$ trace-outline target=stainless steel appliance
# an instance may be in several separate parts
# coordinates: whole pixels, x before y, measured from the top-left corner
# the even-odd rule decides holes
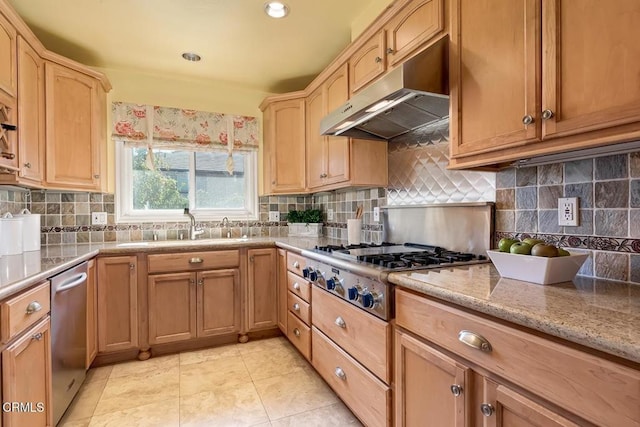
[[[51,317],[52,339],[52,368],[53,408],[54,424],[58,423],[77,392],[84,381],[86,374],[85,365],[87,346],[86,340],[87,272],[87,263],[84,262],[64,272],[51,278]]]

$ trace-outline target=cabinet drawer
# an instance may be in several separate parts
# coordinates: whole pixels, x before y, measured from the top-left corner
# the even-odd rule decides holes
[[[326,291],[316,287],[312,287],[313,309],[313,325],[320,330],[377,376],[386,383],[390,383],[391,359],[390,355],[391,329],[390,325],[386,322],[333,296]]]
[[[311,323],[311,312],[310,305],[295,294],[288,292],[288,310],[301,319],[305,324],[310,325]]]
[[[292,272],[293,272],[302,277],[303,275],[303,270],[306,266],[306,259],[299,255],[294,253],[288,252],[287,255],[287,269]]]
[[[4,301],[0,304],[0,315],[1,335],[3,344],[7,342],[50,312],[50,283],[47,281],[28,291]]]
[[[311,284],[306,280],[290,272],[287,273],[288,287],[289,291],[293,293],[299,297],[307,302],[310,302],[311,292]]]
[[[240,256],[238,250],[230,250],[226,251],[193,252],[166,254],[156,254],[148,256],[148,273],[188,271],[210,269],[230,268],[239,266]]]
[[[396,324],[411,331],[538,395],[596,424],[609,425],[640,425],[640,371],[635,370],[543,338],[457,309],[402,290],[396,290]],[[490,343],[491,351],[482,351],[465,344],[458,339],[458,334],[464,330],[478,334]]]
[[[302,354],[307,360],[311,360],[311,334],[309,326],[305,325],[301,320],[290,312],[288,312],[287,332],[287,336],[293,344]]]
[[[369,372],[316,328],[312,326],[312,343],[314,351],[313,360],[313,366],[331,387],[366,426],[390,426],[390,417],[391,391],[389,387]]]

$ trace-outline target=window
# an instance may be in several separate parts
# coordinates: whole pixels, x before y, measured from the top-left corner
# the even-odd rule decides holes
[[[117,187],[116,213],[118,222],[135,221],[172,221],[181,220],[184,208],[188,207],[198,220],[219,220],[223,217],[242,219],[257,219],[257,155],[256,151],[237,151],[233,153],[233,174],[227,171],[228,152],[222,151],[192,151],[185,149],[173,149],[154,146],[152,153],[155,170],[150,169],[146,164],[151,160],[148,156],[148,147],[139,145],[130,145],[121,141],[116,141],[117,165],[116,183]]]

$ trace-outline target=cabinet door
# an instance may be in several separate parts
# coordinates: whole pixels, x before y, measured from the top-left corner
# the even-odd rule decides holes
[[[451,53],[451,103],[452,119],[450,124],[451,146],[451,158],[539,141],[540,123],[538,116],[540,109],[540,2],[536,0],[499,0],[491,2],[491,8],[486,3],[475,0],[454,0],[452,4]],[[527,116],[531,116],[532,123],[526,126],[523,122]]]
[[[153,275],[148,276],[149,343],[158,344],[191,339],[196,337],[196,273],[183,272],[185,273],[177,273]]]
[[[270,175],[264,179],[270,181],[271,193],[281,193],[304,192],[305,188],[305,119],[304,98],[291,100],[275,102],[268,107],[269,121],[266,131],[269,149],[268,157],[265,161],[270,162]]]
[[[44,106],[44,63],[35,50],[20,36],[18,42],[18,69],[19,75],[18,86],[18,146],[19,174],[21,179],[35,184],[41,184],[44,177],[44,158],[45,152],[44,119],[45,115]]]
[[[326,137],[325,147],[326,167],[325,171],[326,175],[323,184],[331,184],[348,180],[350,175],[349,173],[350,155],[349,145],[350,139],[346,137],[333,136]],[[341,106],[348,100],[349,94],[349,83],[348,79],[349,71],[348,65],[345,64],[330,76],[323,84],[326,108],[325,115]]]
[[[395,66],[402,62],[407,56],[414,52],[430,39],[444,30],[445,26],[445,18],[444,13],[443,0],[415,0],[410,3],[401,11],[386,25],[387,43],[387,62],[389,67]]]
[[[5,411],[3,406],[2,425],[6,427],[41,426],[53,426],[52,406],[50,321],[49,315],[47,316],[2,352],[2,401],[6,403],[13,402],[32,406],[26,411]]]
[[[579,425],[567,419],[553,411],[529,399],[507,387],[485,379],[484,384],[484,397],[480,408],[473,408],[473,411],[477,411],[477,419],[484,418],[485,426],[490,427],[578,427]]]
[[[137,260],[136,256],[120,256],[98,258],[98,349],[99,353],[138,348],[138,317]]]
[[[97,317],[97,269],[95,259],[88,260],[87,269],[87,307],[86,311],[87,325],[87,349],[86,368],[89,369],[98,351]]]
[[[0,15],[0,89],[8,95],[15,97],[17,84],[16,49],[16,45],[17,33],[15,29],[1,13]]]
[[[200,337],[239,332],[241,328],[241,304],[240,273],[239,269],[226,269],[222,270],[199,272],[197,276],[197,336]]]
[[[306,118],[306,168],[307,186],[312,189],[322,186],[326,175],[325,160],[325,154],[326,138],[320,134],[320,123],[325,114],[326,109],[325,104],[323,87],[321,86],[309,95],[306,100],[306,106],[305,110]]]
[[[49,187],[83,190],[100,190],[100,166],[101,156],[100,149],[107,141],[100,141],[101,127],[105,118],[100,116],[98,82],[92,78],[76,71],[47,61],[45,65],[46,79],[45,83],[46,93],[46,180]]]
[[[613,2],[602,2],[595,0],[587,0],[576,2],[553,0],[543,0],[543,96],[542,109],[552,111],[554,116],[542,122],[542,137],[569,135],[638,121],[640,116],[640,45],[640,28],[637,17],[640,13],[640,3],[636,0],[620,0]]]
[[[287,334],[287,322],[288,300],[287,254],[285,250],[281,249],[277,249],[277,294],[278,326],[283,333]]]
[[[395,371],[396,389],[395,412],[395,425],[408,427],[415,426],[447,426],[462,427],[469,425],[465,411],[467,404],[471,399],[469,395],[473,391],[467,390],[468,378],[471,373],[470,369],[415,338],[397,329],[395,335]]]
[[[272,248],[264,249],[248,249],[248,281],[247,323],[249,331],[269,328],[277,326],[276,272],[276,249]]]
[[[356,92],[384,73],[386,69],[386,60],[385,55],[386,45],[385,32],[382,30],[373,36],[349,58],[349,86],[352,94]]]

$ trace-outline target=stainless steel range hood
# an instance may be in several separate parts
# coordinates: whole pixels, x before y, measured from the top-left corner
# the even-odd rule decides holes
[[[443,118],[448,117],[449,113],[448,62],[448,42],[446,36],[426,50],[385,75],[379,80],[357,93],[346,103],[322,119],[320,127],[321,134],[326,135],[344,136],[363,139],[389,140]]]

